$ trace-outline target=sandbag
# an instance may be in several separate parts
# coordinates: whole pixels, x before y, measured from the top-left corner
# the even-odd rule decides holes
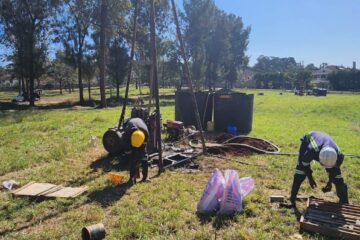
[[[220,170],[216,168],[213,172],[207,183],[207,184],[200,200],[197,206],[197,211],[200,213],[210,213],[219,209],[219,201],[220,199],[223,195],[225,184],[225,180]]]
[[[225,170],[225,189],[224,189],[220,204],[220,209],[219,213],[222,215],[231,215],[241,210],[242,210],[242,196],[240,193],[240,184],[239,177],[237,171],[233,170]]]

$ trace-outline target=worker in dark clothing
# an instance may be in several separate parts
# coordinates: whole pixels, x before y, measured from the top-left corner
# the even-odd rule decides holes
[[[130,161],[130,177],[129,182],[132,184],[136,184],[136,179],[139,171],[140,163],[142,167],[142,176],[143,174],[142,182],[148,181],[148,165],[146,149],[146,143],[148,139],[149,133],[147,126],[143,120],[139,118],[131,118],[124,122],[123,126],[124,132],[124,137],[125,153],[127,157],[128,161]]]
[[[290,196],[291,207],[296,207],[296,197],[300,187],[307,176],[310,185],[313,189],[317,186],[315,181],[313,178],[310,164],[312,160],[318,161],[326,170],[329,178],[326,186],[321,190],[325,193],[331,191],[332,183],[334,183],[339,201],[340,204],[348,204],[348,189],[342,177],[340,167],[344,159],[344,156],[335,142],[328,134],[318,131],[314,131],[304,135],[301,139],[301,144],[296,168]]]

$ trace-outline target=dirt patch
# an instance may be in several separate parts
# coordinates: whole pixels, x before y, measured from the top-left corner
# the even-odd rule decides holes
[[[255,153],[260,153],[265,151],[268,152],[277,152],[278,148],[273,144],[266,140],[244,136],[236,136],[226,133],[213,133],[206,135],[207,147],[207,151],[209,154],[220,155],[249,155]]]
[[[249,138],[245,137],[246,138],[237,138],[233,140],[229,141],[229,143],[236,143],[243,144],[255,147],[259,149],[271,152],[273,152],[277,150],[272,144],[264,140],[260,139],[253,138]]]

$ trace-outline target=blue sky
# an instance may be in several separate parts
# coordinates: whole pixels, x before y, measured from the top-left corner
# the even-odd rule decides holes
[[[317,66],[324,62],[337,65],[352,66],[352,61],[357,61],[359,67],[360,65],[360,0],[214,0],[217,6],[226,12],[235,14],[242,17],[244,24],[251,27],[250,42],[247,53],[250,57],[250,66],[256,62],[256,58],[260,55],[283,57],[294,57],[298,62],[302,61],[306,64],[313,63]],[[56,46],[52,45],[50,49],[51,54],[54,54]],[[5,53],[4,48],[0,45],[0,53]],[[176,0],[177,4],[182,5],[182,0]],[[5,63],[0,59],[0,66]]]
[[[248,51],[248,55],[251,57],[250,66],[256,62],[256,58],[260,55],[284,57],[294,57],[298,62],[303,60],[305,64],[313,63],[318,67],[320,63],[325,62],[338,65],[351,66],[353,61],[357,61],[360,67],[360,0],[215,0],[216,5],[221,9],[227,12],[235,14],[242,17],[245,25],[250,25],[252,29]],[[178,4],[182,4],[182,0],[177,0]]]

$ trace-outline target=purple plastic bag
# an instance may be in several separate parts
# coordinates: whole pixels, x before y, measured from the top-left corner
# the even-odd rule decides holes
[[[239,180],[240,186],[240,193],[242,197],[243,198],[249,194],[253,189],[255,185],[254,180],[253,181],[252,177],[244,177]]]
[[[225,187],[222,198],[220,204],[220,214],[225,215],[229,215],[233,214],[238,211],[242,210],[242,196],[240,193],[240,183],[237,171],[233,170],[225,170]]]
[[[220,170],[216,168],[209,179],[201,198],[197,206],[197,211],[200,213],[210,213],[219,209],[219,200],[223,195],[225,183],[225,180]]]

